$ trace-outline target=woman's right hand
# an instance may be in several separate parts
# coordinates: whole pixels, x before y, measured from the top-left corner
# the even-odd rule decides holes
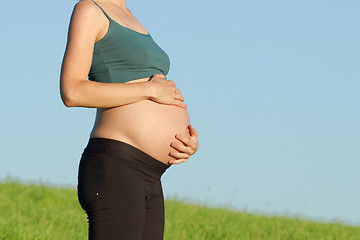
[[[149,98],[151,100],[158,103],[162,104],[173,105],[184,108],[185,108],[186,110],[187,106],[184,102],[183,104],[184,99],[179,89],[177,89],[174,82],[170,80],[166,80],[166,77],[162,74],[154,74],[149,80],[149,84],[150,82],[153,90],[153,96]]]

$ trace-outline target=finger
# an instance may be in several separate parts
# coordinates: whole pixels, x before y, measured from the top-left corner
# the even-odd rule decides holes
[[[167,80],[170,86],[176,87],[174,86],[176,86],[174,81],[170,80]]]
[[[182,142],[185,146],[191,146],[192,144],[191,140],[188,138],[184,137],[179,134],[177,134],[176,133],[175,138]]]
[[[152,76],[151,81],[155,82],[159,81],[163,82],[161,81],[166,81],[165,76],[161,74],[156,74]]]
[[[166,78],[165,75],[161,74],[156,74],[154,75],[152,76],[154,77],[162,79],[165,79]]]
[[[186,109],[187,107],[187,105],[181,101],[179,100],[175,100],[173,104],[173,105]]]
[[[190,155],[186,153],[182,153],[174,151],[172,151],[169,153],[169,157],[170,156],[176,159],[186,159],[184,158],[188,159],[191,155]]]
[[[178,164],[186,162],[188,159],[178,159],[176,160],[170,160],[169,163],[172,164]]]
[[[175,98],[176,99],[177,99],[183,102],[184,100],[184,98],[179,90],[177,90],[179,89],[175,90],[175,95],[176,93]]]
[[[192,136],[198,137],[198,133],[192,125],[190,123],[189,128],[191,137]]]
[[[178,144],[173,142],[169,145],[176,150],[181,153],[185,153],[189,155],[190,157],[193,153],[193,149],[192,149],[189,147],[187,147],[181,144]]]
[[[184,137],[178,134],[174,137],[180,141],[186,146],[193,150],[193,151],[192,155],[193,154],[197,151],[198,146],[197,142],[198,144],[197,137],[195,136],[190,136],[191,139]]]

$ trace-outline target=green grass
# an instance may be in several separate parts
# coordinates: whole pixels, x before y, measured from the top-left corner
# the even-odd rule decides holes
[[[198,205],[185,204],[180,202],[171,200],[166,202],[166,219],[165,240],[172,240],[248,240],[260,240],[294,239],[335,240],[339,239],[350,240],[360,240],[360,227],[349,226],[338,223],[321,223],[292,218],[263,216],[221,209],[210,208]],[[26,185],[12,182],[0,183],[0,240],[33,240],[37,239],[52,240],[62,239],[67,240],[73,240],[87,239],[87,222],[85,214],[78,204],[76,190],[36,185]]]

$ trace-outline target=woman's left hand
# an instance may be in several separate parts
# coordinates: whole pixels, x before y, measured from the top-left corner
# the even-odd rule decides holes
[[[199,145],[198,138],[198,133],[192,125],[189,125],[188,129],[189,127],[190,138],[187,138],[178,134],[174,137],[177,139],[182,143],[178,143],[172,142],[170,146],[176,150],[178,151],[172,151],[168,154],[175,159],[174,160],[170,160],[168,164],[179,164],[187,161],[189,157],[193,155],[198,149]]]

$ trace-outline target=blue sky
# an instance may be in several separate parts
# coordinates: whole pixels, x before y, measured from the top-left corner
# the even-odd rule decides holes
[[[185,164],[171,167],[162,178],[166,197],[175,197],[188,201],[228,207],[253,212],[299,216],[311,219],[330,221],[336,220],[360,225],[360,124],[359,94],[360,86],[360,34],[358,30],[360,1],[309,0],[299,1],[192,1],[188,0],[178,1],[169,0],[147,1],[131,0],[126,4],[170,57],[171,67],[168,78],[175,81],[185,97],[192,123],[199,132],[200,150]],[[62,105],[59,94],[59,75],[69,20],[75,1],[21,1],[5,1],[2,5],[2,56],[0,60],[2,83],[0,88],[1,108],[1,157],[0,178],[5,179],[7,175],[27,181],[39,181],[76,187],[78,161],[89,135],[94,119],[95,109],[67,108]]]

